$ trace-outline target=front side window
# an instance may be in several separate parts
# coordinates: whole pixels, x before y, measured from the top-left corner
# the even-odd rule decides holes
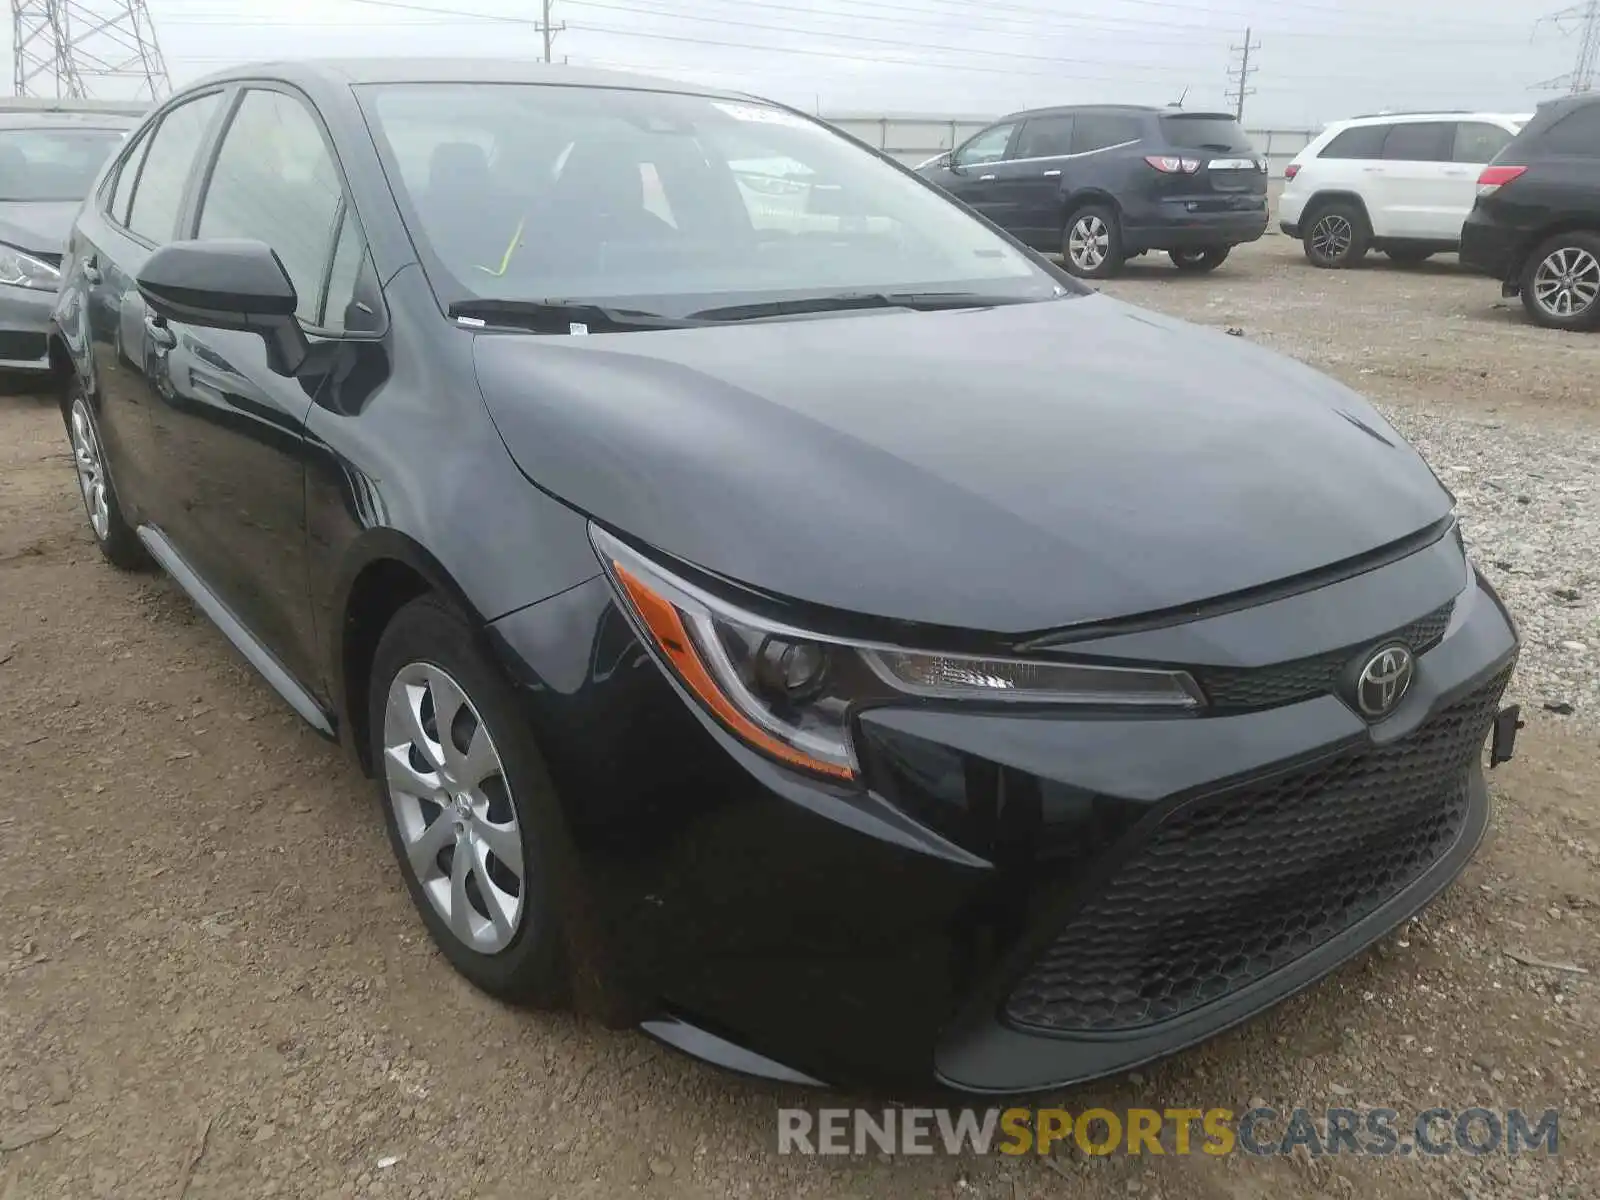
[[[211,93],[182,103],[165,114],[157,127],[135,184],[127,225],[131,231],[157,243],[173,239],[189,178],[197,156],[221,101],[221,93]]]
[[[1384,146],[1392,126],[1388,124],[1374,124],[1348,128],[1336,135],[1317,157],[1326,160],[1378,160],[1384,157]]]
[[[1450,162],[1453,155],[1454,130],[1452,124],[1443,122],[1414,122],[1397,124],[1392,127],[1384,144],[1383,159],[1393,161],[1420,162]]]
[[[1513,134],[1500,126],[1482,122],[1463,121],[1457,124],[1453,152],[1453,161],[1462,164],[1488,164],[1512,141]]]
[[[1005,124],[990,128],[967,142],[956,154],[955,161],[958,166],[979,165],[1003,160],[1014,129],[1015,124]]]
[[[496,83],[367,84],[357,90],[434,288],[447,303],[476,300],[596,302],[679,316],[715,307],[848,292],[978,292],[1018,299],[1048,299],[1060,293],[1057,281],[976,221],[963,206],[816,122],[759,102],[627,89]],[[991,131],[998,146],[1010,133]]]
[[[122,144],[126,131],[117,129],[23,128],[0,129],[0,202],[66,202],[82,200],[88,195],[103,164]]]
[[[276,252],[294,286],[298,302],[296,316],[306,324],[318,324],[322,315],[323,283],[339,230],[343,195],[340,177],[314,117],[302,102],[282,92],[254,88],[245,93],[225,133],[200,210],[197,236],[202,239],[246,238],[264,242]]]

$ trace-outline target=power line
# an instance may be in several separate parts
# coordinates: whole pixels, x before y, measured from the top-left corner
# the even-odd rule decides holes
[[[1256,93],[1256,88],[1248,86],[1250,78],[1260,67],[1251,65],[1252,52],[1262,48],[1259,42],[1252,43],[1252,30],[1247,26],[1242,45],[1230,45],[1230,53],[1240,55],[1238,67],[1229,66],[1228,75],[1233,85],[1227,94],[1235,103],[1236,119],[1243,121],[1245,100]]]
[[[1578,20],[1580,36],[1576,62],[1572,71],[1535,85],[1536,90],[1567,88],[1574,95],[1594,90],[1597,63],[1600,59],[1600,0],[1587,0],[1541,19],[1535,28],[1546,20],[1571,35],[1570,23]]]

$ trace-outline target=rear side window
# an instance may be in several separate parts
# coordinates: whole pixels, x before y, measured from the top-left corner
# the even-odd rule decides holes
[[[1164,136],[1168,145],[1174,148],[1209,150],[1224,153],[1254,154],[1254,147],[1241,125],[1234,119],[1222,116],[1196,116],[1163,116],[1161,123]]]
[[[1486,164],[1492,161],[1512,139],[1512,133],[1502,127],[1484,122],[1463,121],[1457,124],[1454,145],[1453,162],[1467,164]]]
[[[1377,160],[1383,157],[1384,143],[1392,126],[1382,124],[1348,128],[1334,137],[1318,156],[1320,159],[1339,160]]]
[[[1036,117],[1027,121],[1020,136],[1016,158],[1055,157],[1069,155],[1072,151],[1074,119],[1071,115]]]
[[[120,165],[108,211],[108,215],[118,224],[125,225],[127,221],[129,204],[150,139],[143,133]]]
[[[1143,135],[1142,125],[1138,118],[1113,114],[1080,113],[1076,116],[1072,144],[1074,153],[1086,153],[1139,140]]]
[[[322,321],[323,284],[332,258],[342,212],[342,182],[315,119],[303,103],[281,92],[257,89],[246,92],[222,141],[199,215],[199,238],[248,238],[264,242],[276,252],[295,288],[298,302],[296,316],[312,326]]]
[[[169,241],[174,235],[186,188],[197,155],[220,104],[221,93],[211,93],[183,103],[166,114],[153,135],[135,186],[127,226],[131,231],[158,243]]]
[[[1426,162],[1448,162],[1453,160],[1454,124],[1446,122],[1416,122],[1395,124],[1390,130],[1384,145],[1383,159],[1393,161]]]
[[[1600,158],[1600,104],[1591,104],[1576,109],[1555,122],[1537,140],[1538,149],[1545,153],[1570,156]]]

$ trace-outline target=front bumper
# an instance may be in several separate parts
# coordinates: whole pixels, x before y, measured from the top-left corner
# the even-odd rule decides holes
[[[56,298],[54,293],[19,287],[0,285],[0,372],[44,372],[49,370],[48,336],[50,329],[50,320]]]
[[[1105,638],[1084,649],[1111,657],[1196,665],[1226,679],[1288,678],[1270,664],[1308,661],[1305,651],[1368,647],[1446,606],[1406,698],[1386,720],[1370,726],[1334,694],[1260,708],[1272,692],[1234,690],[1240,711],[1185,718],[903,707],[864,713],[856,735],[868,788],[860,792],[802,779],[747,750],[683,701],[638,644],[600,579],[495,623],[491,633],[522,690],[565,815],[569,871],[563,886],[580,1005],[617,1025],[645,1023],[732,1066],[850,1086],[942,1085],[976,1093],[1046,1090],[1130,1067],[1209,1037],[1310,984],[1422,906],[1461,870],[1480,838],[1487,813],[1479,754],[1518,649],[1514,627],[1491,588],[1466,570],[1453,538],[1398,562],[1303,595],[1182,625]],[[1359,902],[1310,914],[1306,898],[1353,886]],[[1385,862],[1382,879],[1361,871]]]

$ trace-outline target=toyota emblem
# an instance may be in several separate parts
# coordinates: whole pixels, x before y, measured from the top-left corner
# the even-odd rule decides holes
[[[1355,695],[1357,706],[1364,716],[1375,720],[1389,715],[1405,695],[1413,679],[1415,666],[1414,656],[1408,647],[1402,644],[1394,644],[1379,649],[1366,661],[1356,680]]]

